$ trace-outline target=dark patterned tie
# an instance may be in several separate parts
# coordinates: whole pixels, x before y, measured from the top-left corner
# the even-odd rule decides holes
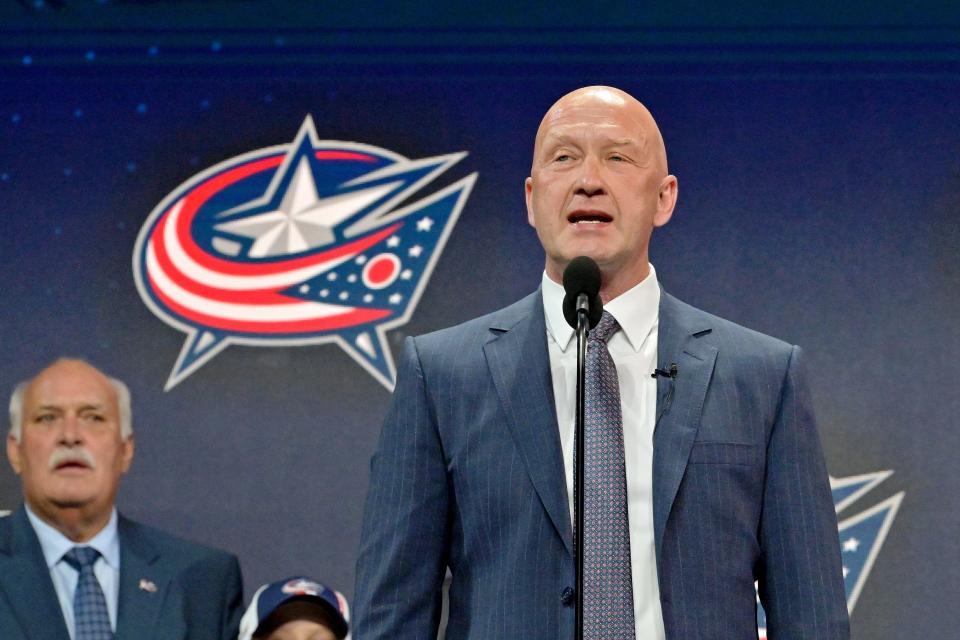
[[[621,328],[611,314],[605,311],[598,325],[589,333],[585,367],[586,383],[584,481],[585,486],[584,531],[584,640],[623,640],[635,638],[635,631],[623,437],[620,397],[617,371],[607,347],[607,340]]]
[[[74,597],[74,611],[75,629],[74,640],[113,640],[114,636],[111,627],[106,601],[100,585],[94,573],[93,566],[100,554],[97,550],[90,547],[75,547],[64,555],[64,560],[79,572],[79,578]]]

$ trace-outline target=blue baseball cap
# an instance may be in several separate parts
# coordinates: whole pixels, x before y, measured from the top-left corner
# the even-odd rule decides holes
[[[339,640],[345,638],[349,630],[349,610],[347,602],[342,594],[319,583],[305,576],[295,576],[261,586],[254,595],[250,604],[241,620],[238,640],[251,640],[260,629],[261,625],[281,606],[292,601],[314,602],[325,614],[324,618],[329,624],[330,629]]]

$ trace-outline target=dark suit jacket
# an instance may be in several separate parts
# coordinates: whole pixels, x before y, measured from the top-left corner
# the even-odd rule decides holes
[[[242,586],[238,561],[233,555],[185,541],[119,516],[118,529],[121,559],[117,630],[117,640],[234,640],[237,636],[242,604]],[[22,506],[15,514],[0,519],[0,637],[4,640],[69,640],[69,635],[39,542]],[[141,579],[149,590],[149,582],[157,588],[154,592],[141,587]]]
[[[441,586],[448,565],[452,574],[447,638],[486,640],[514,638],[556,640],[574,637],[574,566],[571,533],[541,297],[539,291],[508,308],[452,328],[407,341],[395,392],[373,460],[357,570],[354,636],[356,640],[434,638],[440,614]],[[699,311],[664,293],[660,299],[658,366],[678,365],[677,379],[658,378],[657,424],[654,432],[653,507],[659,585],[667,639],[739,640],[757,638],[754,582],[758,580],[771,640],[841,640],[849,636],[836,518],[798,348]]]

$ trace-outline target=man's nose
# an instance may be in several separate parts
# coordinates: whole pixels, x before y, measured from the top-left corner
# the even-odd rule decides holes
[[[79,416],[67,414],[61,422],[60,442],[63,444],[74,445],[82,442],[82,433]]]
[[[581,165],[579,174],[576,185],[577,192],[587,196],[592,196],[604,193],[605,187],[601,171],[601,164],[599,160],[591,156],[587,156]]]

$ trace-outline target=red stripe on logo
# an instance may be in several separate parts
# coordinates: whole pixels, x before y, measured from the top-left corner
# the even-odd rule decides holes
[[[234,333],[254,333],[272,335],[294,334],[340,330],[345,328],[377,321],[390,315],[391,311],[387,309],[353,309],[342,314],[313,319],[281,322],[273,321],[242,321],[207,315],[183,306],[164,295],[151,277],[151,287],[167,308],[184,318],[204,328]]]
[[[319,160],[353,160],[372,163],[378,160],[373,156],[356,152],[336,151],[315,151],[314,157]]]
[[[243,304],[269,305],[276,304],[287,304],[291,303],[291,298],[277,294],[280,288],[274,287],[259,289],[237,290],[214,287],[198,282],[190,278],[176,267],[171,260],[163,242],[159,240],[166,224],[165,218],[157,227],[158,235],[152,243],[157,261],[162,271],[176,284],[187,291],[210,300]]]

